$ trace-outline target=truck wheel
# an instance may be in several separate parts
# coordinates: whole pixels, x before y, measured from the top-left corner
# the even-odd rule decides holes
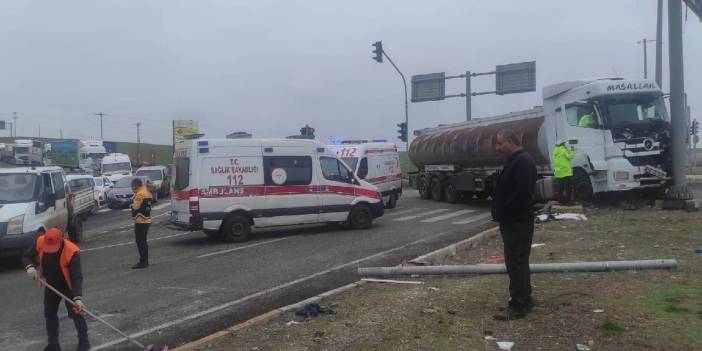
[[[441,182],[439,178],[437,177],[433,177],[430,184],[431,184],[430,188],[431,192],[431,198],[436,201],[443,201],[443,187]]]
[[[373,219],[372,212],[369,206],[365,204],[359,204],[354,206],[350,213],[348,218],[348,222],[353,229],[367,229],[371,227]]]
[[[80,244],[83,239],[83,224],[81,218],[74,218],[71,222],[67,228],[68,236],[70,241],[76,244]]]
[[[453,184],[449,184],[445,186],[444,197],[445,198],[447,202],[452,204],[458,202],[460,195],[456,190],[454,185]]]
[[[251,226],[248,218],[242,215],[238,214],[234,214],[226,218],[223,224],[221,232],[221,236],[225,241],[232,242],[241,242],[247,239],[250,234],[251,230]]]
[[[390,209],[394,209],[397,205],[398,197],[396,193],[392,193],[389,198],[388,202],[385,204],[385,208]]]
[[[421,177],[418,182],[418,188],[419,194],[421,199],[423,199],[427,200],[431,198],[431,196],[429,184],[429,180],[425,177]]]
[[[97,201],[94,201],[94,205],[91,210],[90,213],[92,215],[93,215],[97,214],[99,209],[99,205]]]
[[[592,201],[594,197],[594,193],[590,179],[589,175],[584,171],[580,169],[576,169],[574,173],[573,182],[574,180],[574,199],[581,202],[586,201]]]

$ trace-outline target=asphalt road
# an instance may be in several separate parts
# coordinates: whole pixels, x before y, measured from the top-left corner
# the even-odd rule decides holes
[[[119,328],[146,343],[166,344],[172,347],[205,335],[270,310],[358,280],[356,269],[360,266],[394,265],[465,238],[489,226],[487,202],[478,201],[454,205],[418,199],[417,191],[407,190],[397,209],[389,210],[368,230],[342,229],[326,225],[283,227],[255,231],[256,235],[250,241],[234,244],[211,240],[200,232],[190,232],[170,227],[167,222],[170,207],[167,200],[156,205],[152,214],[156,218],[149,234],[151,266],[145,270],[130,270],[137,258],[129,212],[120,210],[104,211],[90,218],[85,224],[86,241],[81,245],[84,274],[84,297],[88,308]],[[26,275],[19,264],[5,260],[0,267],[0,289],[2,293],[3,317],[0,321],[0,350],[39,350],[46,344],[42,309],[42,293]],[[88,317],[90,340],[95,349],[135,349],[110,330]],[[77,343],[72,323],[62,308],[60,315],[62,347],[72,349]]]

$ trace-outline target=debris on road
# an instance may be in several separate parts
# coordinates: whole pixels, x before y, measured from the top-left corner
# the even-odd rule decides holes
[[[606,311],[603,309],[597,309],[593,310],[593,313],[603,313]]]
[[[531,247],[534,248],[541,247],[547,245],[544,243],[535,243],[537,244],[532,244]]]
[[[292,320],[288,322],[287,321],[286,326],[289,326],[301,324],[303,323],[293,320]]]
[[[541,214],[536,216],[535,223],[544,223],[555,220],[569,220],[586,221],[587,219],[586,215],[578,213],[561,213],[559,214]]]
[[[589,346],[581,344],[576,344],[576,347],[577,351],[589,351],[591,350]]]
[[[504,341],[497,341],[496,343],[500,350],[504,350],[507,351],[511,350],[514,345],[514,342]]]
[[[428,287],[429,290],[434,291],[436,292],[440,290],[439,288],[433,287]]]

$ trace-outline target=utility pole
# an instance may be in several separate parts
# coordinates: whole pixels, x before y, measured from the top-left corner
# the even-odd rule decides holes
[[[13,123],[14,133],[14,137],[17,137],[17,113],[15,112],[13,112]]]
[[[656,56],[655,79],[658,86],[661,90],[663,89],[662,84],[662,24],[663,0],[657,0],[657,21],[656,44]]]
[[[645,38],[641,41],[638,41],[639,44],[643,43],[643,49],[644,67],[643,65],[644,71],[644,79],[647,79],[647,42],[653,42],[657,40],[649,40]]]
[[[682,0],[668,0],[668,9],[669,58],[670,72],[670,97],[672,156],[672,167],[673,185],[668,194],[673,198],[686,200],[691,198],[692,196],[687,187],[685,167],[685,143],[687,136],[686,109],[684,97],[684,80],[683,57],[682,30]]]
[[[95,113],[93,114],[100,117],[100,139],[103,140],[103,117],[105,114],[101,112],[97,113]]]
[[[136,123],[137,131],[137,146],[136,144],[137,152],[137,164],[140,165],[141,165],[141,161],[140,144],[140,129],[141,123],[139,122]]]

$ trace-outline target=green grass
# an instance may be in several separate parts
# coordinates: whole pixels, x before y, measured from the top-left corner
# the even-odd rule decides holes
[[[600,328],[604,336],[612,336],[621,334],[625,332],[626,331],[624,327],[623,327],[618,323],[612,320],[608,319],[607,319],[601,324]]]

